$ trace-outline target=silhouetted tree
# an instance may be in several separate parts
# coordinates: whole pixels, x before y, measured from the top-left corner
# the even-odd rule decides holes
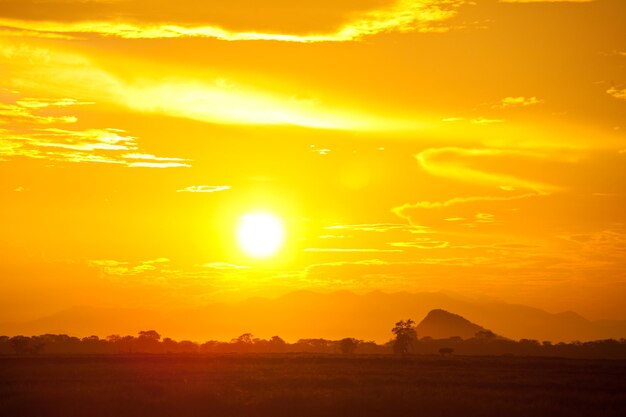
[[[292,345],[295,351],[308,352],[333,353],[331,352],[336,351],[336,347],[332,341],[321,338],[314,338],[310,339],[300,339],[293,345]]]
[[[339,348],[343,354],[348,355],[349,355],[353,354],[359,345],[361,341],[357,339],[353,338],[344,338],[339,341]]]
[[[268,345],[269,351],[274,352],[282,352],[286,350],[287,346],[287,344],[281,337],[277,336],[272,336],[268,342]]]
[[[519,342],[519,344],[532,347],[536,347],[540,346],[540,342],[534,339],[520,339]]]
[[[249,333],[245,333],[236,338],[231,340],[231,343],[238,344],[244,344],[249,345],[254,343],[254,339],[253,334]]]
[[[198,352],[199,347],[198,344],[188,340],[184,340],[177,343],[177,347],[179,352],[182,353],[194,353]]]
[[[161,337],[159,333],[154,330],[149,330],[145,331],[141,331],[138,333],[140,339],[144,339],[150,340],[159,341]]]
[[[163,348],[166,353],[173,353],[177,351],[178,343],[172,339],[168,337],[165,337],[162,342]]]
[[[154,330],[146,330],[138,332],[138,338],[132,341],[133,346],[134,345],[136,352],[141,353],[159,353],[161,347],[159,342],[161,337],[159,333]]]
[[[25,354],[27,351],[28,346],[29,342],[29,338],[24,336],[14,336],[16,337],[12,337],[9,341],[9,344],[16,354],[21,355],[21,354]]]
[[[405,355],[410,351],[417,339],[417,333],[414,327],[415,322],[411,318],[405,321],[401,321],[397,322],[391,332],[395,335],[395,339],[393,342],[393,349],[396,354],[400,354]]]
[[[122,337],[120,341],[120,345],[123,349],[123,350],[128,352],[129,353],[133,353],[133,347],[134,337],[128,335],[123,337]]]

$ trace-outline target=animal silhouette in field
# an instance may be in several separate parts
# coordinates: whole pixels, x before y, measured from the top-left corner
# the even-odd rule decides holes
[[[438,350],[441,356],[452,356],[454,349],[452,348],[447,348],[443,347],[445,348],[441,348]]]

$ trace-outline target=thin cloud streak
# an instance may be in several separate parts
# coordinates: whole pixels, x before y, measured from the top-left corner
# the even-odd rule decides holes
[[[534,96],[530,97],[518,96],[520,97],[506,97],[499,103],[491,107],[494,108],[498,108],[503,109],[513,107],[525,107],[534,105],[542,103],[544,101]]]
[[[390,249],[363,248],[305,248],[304,251],[307,252],[322,252],[335,253],[348,253],[352,252],[357,253],[366,253],[389,252],[403,252],[402,250]]]
[[[181,189],[177,190],[178,193],[213,193],[227,190],[231,189],[231,186],[225,185],[214,186],[208,185],[200,185],[196,186],[191,186]]]

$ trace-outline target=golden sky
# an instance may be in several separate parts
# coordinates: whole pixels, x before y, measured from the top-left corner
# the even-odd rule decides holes
[[[232,0],[0,0],[0,321],[29,319],[75,305],[173,308],[244,299],[253,296],[274,297],[297,289],[371,291],[442,291],[539,307],[551,311],[574,310],[591,319],[626,319],[626,2],[622,0],[473,0],[320,0],[315,2]],[[241,250],[236,231],[243,217],[266,212],[284,225],[284,241],[277,252],[261,259]]]

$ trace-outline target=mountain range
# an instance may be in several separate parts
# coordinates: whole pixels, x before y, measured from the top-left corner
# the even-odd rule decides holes
[[[92,335],[105,336],[112,334],[137,334],[139,330],[154,329],[163,335],[179,340],[185,339],[202,342],[208,340],[228,340],[248,332],[264,339],[277,334],[289,342],[302,338],[318,338],[337,339],[348,337],[385,342],[391,338],[391,329],[398,320],[411,318],[420,323],[431,310],[446,310],[463,316],[453,320],[463,333],[457,335],[465,338],[470,337],[483,327],[501,336],[516,340],[521,338],[567,342],[626,337],[626,321],[590,321],[572,311],[554,314],[533,307],[492,301],[476,301],[442,293],[385,293],[376,291],[360,295],[345,291],[322,293],[307,291],[297,291],[274,299],[256,298],[234,303],[218,303],[192,308],[180,308],[164,311],[141,309],[74,307],[33,321],[0,324],[0,334],[8,335],[25,334],[63,333],[80,337]],[[449,329],[443,332],[427,320],[417,328],[418,337],[430,336],[435,338],[451,336]]]

